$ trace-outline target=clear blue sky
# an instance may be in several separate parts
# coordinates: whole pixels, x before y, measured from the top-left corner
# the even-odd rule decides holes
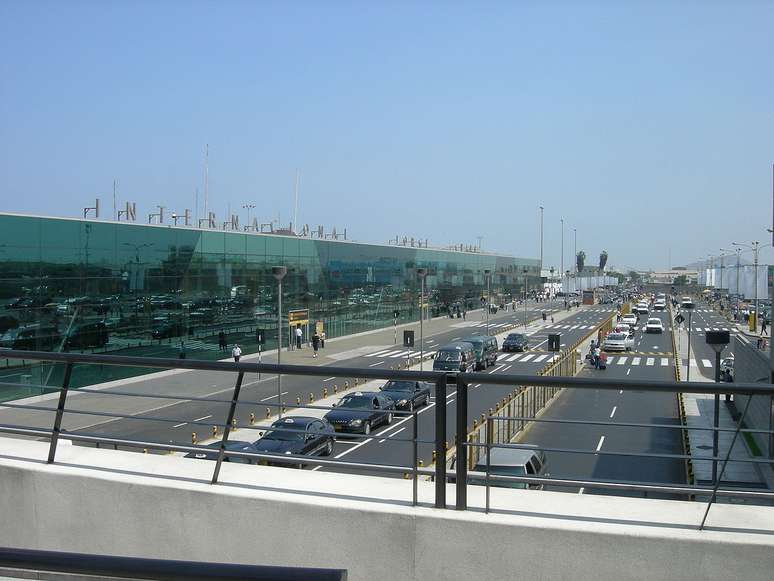
[[[572,262],[572,227],[578,228],[578,245],[594,264],[600,250],[608,249],[612,265],[664,268],[671,248],[672,263],[688,262],[736,241],[763,240],[770,225],[774,148],[774,1],[696,2],[457,2],[248,2],[90,1],[45,2],[3,0],[0,4],[0,200],[1,210],[74,216],[98,194],[109,212],[113,179],[119,180],[119,200],[133,199],[144,216],[155,202],[177,211],[194,207],[194,191],[203,187],[203,149],[209,143],[210,204],[222,220],[228,207],[254,202],[260,219],[291,219],[294,168],[302,170],[299,222],[347,227],[355,239],[380,242],[397,234],[427,237],[435,244],[474,243],[481,234],[485,249],[536,257],[539,253],[538,205],[545,205],[545,263],[559,265],[559,217],[565,217],[565,266]]]

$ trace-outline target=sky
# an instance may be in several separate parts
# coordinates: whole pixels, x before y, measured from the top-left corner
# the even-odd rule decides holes
[[[170,212],[197,208],[203,217],[204,151],[208,145],[208,202],[218,221],[252,203],[261,222],[293,220],[295,171],[300,171],[298,223],[347,229],[350,239],[382,243],[397,235],[429,239],[430,245],[482,244],[483,250],[536,258],[540,255],[540,205],[544,206],[544,265],[561,268],[561,219],[564,223],[564,269],[572,265],[575,231],[588,265],[607,249],[610,266],[661,269],[695,261],[737,242],[771,241],[774,144],[774,1],[689,2],[427,1],[76,1],[0,0],[0,211],[76,217],[99,196],[104,217],[112,217],[112,181],[118,180],[118,204],[135,200],[141,221],[160,203]],[[774,263],[770,248],[761,257]]]

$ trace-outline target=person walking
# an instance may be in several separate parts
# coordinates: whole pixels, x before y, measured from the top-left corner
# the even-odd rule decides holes
[[[223,330],[222,330],[218,332],[219,349],[221,352],[225,352],[227,348],[226,338],[225,334]]]
[[[320,335],[320,344],[321,348],[325,349],[325,344],[326,334],[324,330]]]
[[[235,344],[232,350],[232,358],[233,356],[235,362],[238,363],[240,359],[242,352],[242,351],[239,345]]]
[[[301,350],[302,348],[303,332],[300,325],[296,327],[296,345],[297,349]]]
[[[761,334],[763,335],[767,335],[767,320],[764,316],[761,321]]]
[[[598,344],[597,344],[594,349],[594,364],[596,369],[599,369],[601,350]]]
[[[321,339],[319,334],[315,331],[312,338],[313,356],[313,358],[317,358],[318,354],[318,350],[320,346]]]

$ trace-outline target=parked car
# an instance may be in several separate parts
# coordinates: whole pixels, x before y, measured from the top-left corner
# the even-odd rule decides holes
[[[433,357],[433,371],[462,372],[474,371],[476,364],[476,357],[473,345],[467,342],[454,342],[439,348],[437,352]]]
[[[185,458],[193,458],[207,460],[217,460],[221,442],[215,442],[204,447],[199,451],[187,453]],[[225,450],[232,451],[250,453],[255,453],[258,451],[252,443],[241,441],[234,440],[226,442]],[[253,464],[257,462],[250,458],[243,458],[224,455],[223,461],[236,463]]]
[[[502,346],[502,352],[522,352],[528,350],[529,346],[529,341],[525,334],[519,333],[510,333],[504,340]]]
[[[299,416],[293,416],[280,419],[272,423],[271,428],[265,432],[261,438],[254,443],[256,450],[261,453],[316,456],[329,456],[333,452],[335,441],[334,428],[326,419],[322,418]],[[280,461],[260,460],[259,464],[285,464]]]
[[[61,337],[57,328],[52,325],[33,324],[31,325],[21,326],[7,330],[0,340],[0,347],[8,349],[25,350],[50,351],[56,349],[60,345]]]
[[[469,343],[473,346],[476,358],[476,369],[483,370],[491,366],[495,365],[498,352],[498,347],[496,338],[492,336],[473,336],[462,339],[463,341]]]
[[[67,334],[64,344],[64,349],[82,349],[103,347],[109,342],[109,335],[105,323],[101,322],[94,322],[92,323],[85,323],[71,327]]]
[[[664,327],[662,321],[658,318],[649,318],[645,326],[645,333],[664,333]]]
[[[374,427],[391,424],[396,403],[393,399],[379,392],[356,392],[345,396],[335,405],[336,409],[329,412],[325,415],[325,419],[331,424],[336,432],[344,432],[361,433],[368,436]]]
[[[634,347],[634,339],[623,333],[610,333],[605,338],[602,345],[602,349],[605,351],[628,351]]]
[[[432,384],[426,382],[416,381],[391,380],[379,388],[382,393],[394,400],[396,409],[412,411],[417,407],[424,405],[428,405],[430,402]]]

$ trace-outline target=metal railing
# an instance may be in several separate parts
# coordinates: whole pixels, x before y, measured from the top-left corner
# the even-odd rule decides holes
[[[50,428],[30,427],[6,423],[0,424],[0,433],[49,439],[48,463],[55,463],[58,443],[62,437],[80,443],[188,453],[206,450],[217,455],[211,481],[217,485],[223,459],[240,458],[245,460],[363,470],[412,478],[412,504],[418,504],[417,483],[420,476],[430,476],[434,481],[434,507],[447,508],[446,483],[453,480],[455,486],[454,509],[468,509],[468,461],[454,462],[453,474],[447,474],[447,462],[438,461],[431,471],[418,465],[418,444],[432,444],[435,451],[447,451],[447,391],[450,384],[456,387],[456,398],[453,439],[458,454],[464,459],[471,448],[484,448],[488,458],[492,448],[526,448],[525,444],[468,442],[470,386],[524,386],[541,393],[554,395],[558,389],[605,390],[633,390],[656,393],[687,393],[753,395],[774,395],[774,386],[766,384],[720,384],[593,378],[477,373],[448,374],[443,372],[352,368],[327,366],[307,366],[225,362],[38,352],[7,351],[4,356],[59,363],[65,366],[64,378],[55,409],[26,402],[0,404],[0,409],[38,410],[55,414]],[[352,388],[362,380],[400,380],[433,382],[435,395],[434,436],[433,441],[418,439],[418,411],[392,412],[414,419],[411,438],[390,438],[391,442],[402,442],[411,444],[411,461],[405,465],[369,463],[307,456],[234,451],[225,448],[233,429],[282,430],[270,425],[256,425],[252,416],[249,423],[237,422],[235,416],[237,405],[244,405],[239,399],[246,373],[258,373],[310,377],[334,376],[340,378],[355,378]],[[487,499],[490,483],[517,483],[557,487],[588,487],[619,492],[656,492],[688,498],[707,496],[707,511],[718,496],[774,501],[774,492],[720,486],[728,462],[770,463],[765,458],[730,459],[731,450],[741,432],[771,433],[761,430],[742,430],[747,405],[733,430],[720,428],[691,428],[734,432],[732,443],[724,457],[589,450],[573,448],[541,448],[550,453],[593,454],[599,456],[711,461],[721,463],[718,480],[711,487],[596,479],[573,479],[552,477],[486,475]],[[225,399],[85,388],[70,390],[69,381],[75,364],[111,365],[218,372],[236,374],[236,381],[230,398]],[[212,426],[219,445],[216,450],[199,446],[85,434],[63,429],[62,422],[66,413],[166,423],[184,421],[194,425]],[[110,395],[227,404],[227,412],[221,423],[155,416],[147,418],[114,412],[67,408],[67,396],[72,391]],[[546,419],[532,417],[508,410],[508,415],[485,417],[487,423],[552,422],[556,424],[610,425],[614,427],[684,429],[681,425]],[[321,405],[303,404],[298,399],[295,406],[279,402],[265,405],[278,411],[296,408],[327,410],[345,408]],[[352,436],[366,440],[384,438],[379,434]]]

